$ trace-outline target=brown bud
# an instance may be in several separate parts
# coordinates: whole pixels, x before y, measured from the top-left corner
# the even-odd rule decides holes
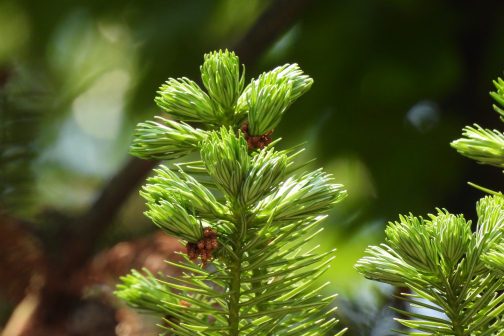
[[[207,250],[211,250],[212,248],[212,241],[211,239],[207,239],[205,242],[205,249]]]

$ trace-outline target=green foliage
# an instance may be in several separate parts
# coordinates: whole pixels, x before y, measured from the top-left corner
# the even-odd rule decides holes
[[[290,105],[290,99],[286,99],[283,97],[289,97],[292,89],[292,84],[286,81],[280,84],[266,85],[262,86],[253,82],[250,91],[247,96],[247,103],[249,115],[249,119],[250,135],[260,135],[266,133],[278,125],[285,111]]]
[[[288,157],[284,154],[271,150],[266,151],[262,151],[252,159],[249,171],[243,183],[242,190],[240,197],[238,200],[241,206],[244,208],[254,204],[263,199],[274,190],[278,187],[279,183],[284,179],[288,161]]]
[[[492,130],[484,129],[477,125],[474,125],[475,127],[466,126],[463,134],[466,138],[459,139],[453,142],[452,145],[461,154],[470,158],[478,161],[479,163],[491,165],[504,168],[504,135],[500,132],[496,130]]]
[[[497,259],[494,246],[504,247],[502,232],[504,228],[504,200],[497,196],[483,198],[477,205],[478,215],[478,223],[476,233],[471,233],[470,224],[461,215],[457,216],[450,214],[446,211],[439,211],[437,215],[429,215],[429,220],[414,216],[400,217],[400,222],[390,223],[386,231],[387,241],[380,247],[374,246],[367,249],[369,255],[359,260],[356,266],[357,270],[366,277],[373,280],[409,288],[416,294],[405,294],[397,298],[410,303],[414,306],[431,309],[446,314],[448,320],[396,309],[400,314],[421,320],[397,320],[407,327],[416,329],[430,335],[495,335],[504,328],[504,294],[497,292],[504,284],[504,279],[489,268]],[[412,332],[395,331],[410,335],[418,335]],[[427,304],[419,299],[429,300],[431,304]]]
[[[289,221],[301,219],[308,215],[319,215],[326,212],[346,197],[346,192],[341,184],[330,184],[331,176],[323,173],[320,169],[310,173],[305,173],[298,178],[292,177],[283,183],[276,192],[262,201],[258,206],[260,210],[260,216],[268,216],[273,215],[274,220],[281,221]]]
[[[118,291],[114,293],[120,298],[128,302],[131,306],[136,308],[145,313],[161,317],[165,315],[165,311],[160,304],[160,301],[173,302],[178,302],[171,294],[170,289],[150,273],[147,269],[143,269],[145,276],[136,270],[132,270],[131,274],[121,277],[123,284],[117,285]]]
[[[264,134],[277,126],[287,108],[298,98],[309,90],[314,81],[308,76],[303,74],[297,64],[287,64],[271,71],[260,75],[258,79],[251,82],[244,91],[238,102],[238,110],[249,114],[249,120],[250,133],[255,136]]]
[[[280,185],[277,191],[270,196],[264,199],[258,206],[260,216],[273,216],[274,220],[281,221],[290,221],[300,219],[310,215],[319,215],[325,213],[337,203],[346,197],[346,193],[342,185],[334,184],[330,184],[331,176],[323,173],[320,169],[313,172],[303,174],[298,178],[292,177]]]
[[[313,80],[302,72],[297,64],[288,64],[261,75],[244,89],[244,72],[240,78],[240,70],[238,57],[226,50],[204,55],[205,62],[201,67],[202,81],[208,91],[208,95],[194,82],[186,78],[176,79],[171,78],[160,89],[159,96],[154,100],[165,112],[182,121],[206,123],[212,125],[235,126],[248,118],[251,135],[260,136],[277,126],[288,107],[311,87]]]
[[[194,82],[186,78],[174,79],[171,78],[160,88],[159,95],[155,100],[158,105],[167,113],[182,121],[214,123],[219,121],[220,117],[218,112],[209,96]]]
[[[187,271],[183,277],[170,282],[134,273],[124,278],[116,293],[134,307],[169,317],[165,319],[167,333],[178,335],[322,335],[333,328],[338,321],[331,316],[335,308],[322,312],[335,296],[323,297],[319,288],[312,288],[312,283],[326,271],[333,257],[328,258],[334,251],[318,254],[302,249],[319,231],[311,233],[334,205],[347,197],[342,185],[332,183],[332,178],[320,170],[302,173],[299,177],[292,176],[294,159],[299,152],[288,156],[295,148],[277,152],[271,144],[262,150],[251,148],[240,131],[238,121],[248,121],[253,130],[262,135],[278,124],[286,108],[310,87],[312,80],[294,65],[280,67],[254,81],[242,94],[244,79],[239,74],[238,57],[227,51],[208,54],[201,69],[203,81],[211,98],[205,95],[190,80],[169,80],[156,101],[172,117],[188,121],[202,122],[210,131],[200,131],[180,122],[164,120],[168,126],[150,122],[139,125],[131,151],[133,155],[149,159],[156,158],[173,159],[198,150],[202,161],[177,164],[178,172],[161,166],[141,192],[149,209],[145,214],[167,234],[185,241],[188,252],[183,263],[166,262]],[[213,256],[212,267],[203,267],[193,261],[199,252],[205,266],[211,252]],[[238,107],[240,101],[249,104],[247,108]]]
[[[497,90],[497,92],[491,92],[490,95],[502,106],[504,106],[504,81],[500,78],[497,79],[499,80],[493,82]],[[504,111],[500,108],[498,106],[494,105],[494,110],[500,114],[501,114],[501,119],[503,115],[504,117]]]
[[[466,222],[462,215],[457,216],[438,210],[438,215],[430,215],[428,220],[411,215],[401,216],[399,222],[390,223],[386,230],[386,243],[379,246],[370,246],[366,251],[368,255],[358,261],[355,266],[359,272],[369,279],[408,288],[414,293],[395,297],[405,301],[416,307],[429,309],[445,314],[447,319],[392,308],[396,311],[415,320],[397,320],[406,327],[415,329],[424,333],[396,331],[408,335],[504,335],[504,329],[504,255],[504,199],[501,193],[490,192],[495,196],[488,196],[480,200],[477,204],[478,221],[476,231],[471,232],[471,222]],[[464,138],[454,141],[451,145],[464,155],[476,160],[480,163],[504,167],[504,136],[501,132],[486,130],[476,125],[464,128]],[[499,103],[503,103],[503,82],[500,78],[495,84],[499,92],[491,94]],[[502,114],[502,110],[496,107],[496,111]],[[426,303],[419,299],[425,299],[431,303]]]
[[[177,200],[177,203],[181,204],[185,209],[190,210],[199,216],[221,218],[227,210],[225,207],[219,203],[211,192],[192,177],[186,174],[182,173],[182,178],[164,166],[160,166],[160,169],[155,170],[159,175],[148,179],[149,184],[143,187],[145,191],[140,193],[148,202],[157,203],[167,199]]]
[[[504,245],[497,245],[492,249],[488,252],[482,255],[482,259],[486,266],[498,275],[498,276],[503,277],[504,275]]]
[[[179,200],[175,198],[170,197],[156,202],[148,202],[147,205],[150,210],[144,213],[149,218],[167,234],[171,236],[180,238],[188,241],[197,242],[203,238],[203,228],[200,222],[189,211],[185,209],[183,204],[179,203]]]
[[[43,93],[38,90],[26,87],[19,94],[19,101],[9,102],[8,89],[4,84],[0,82],[0,208],[0,212],[8,212],[31,203],[31,199],[34,188],[34,171],[31,163],[37,158],[36,143],[42,124],[41,111],[28,108],[38,98],[43,97]],[[5,75],[1,70],[0,77]]]
[[[241,77],[239,73],[240,67],[238,57],[232,52],[226,51],[223,53],[222,51],[206,54],[204,63],[201,67],[202,79],[204,84],[213,100],[223,109],[225,114],[231,119],[234,117],[236,104],[244,86],[244,71]]]
[[[504,166],[504,135],[502,132],[495,130],[484,129],[475,123],[474,127],[468,126],[464,128],[464,138],[454,141],[450,144],[461,154],[477,161],[482,164],[487,164],[503,168]],[[498,77],[498,81],[494,81],[494,84],[497,89],[497,92],[491,92],[490,95],[500,104],[504,107],[504,81]],[[504,111],[494,104],[494,110],[500,114],[503,121]]]
[[[145,159],[158,160],[160,159],[165,160],[175,159],[190,154],[198,149],[198,144],[207,134],[199,129],[195,129],[187,124],[182,122],[176,122],[159,117],[157,117],[169,126],[166,126],[156,122],[148,121],[139,124],[135,134],[134,141],[130,148],[130,153],[135,156]]]
[[[201,157],[207,171],[217,186],[230,198],[236,198],[241,188],[241,184],[248,172],[250,161],[248,153],[248,147],[243,135],[237,137],[232,129],[227,129],[223,127],[219,134],[213,131],[210,136],[203,141],[201,145]]]

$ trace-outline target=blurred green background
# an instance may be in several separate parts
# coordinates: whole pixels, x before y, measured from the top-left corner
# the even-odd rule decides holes
[[[495,190],[503,190],[503,178],[498,170],[478,165],[456,153],[448,144],[460,136],[462,127],[476,122],[486,128],[503,128],[491,105],[492,81],[504,71],[504,26],[499,24],[504,12],[504,3],[500,1],[475,2],[448,0],[335,0],[331,1],[305,1],[305,7],[246,70],[247,82],[261,73],[286,63],[296,63],[315,80],[311,90],[291,107],[273,136],[282,138],[281,149],[307,140],[301,161],[317,158],[307,169],[322,167],[347,187],[349,197],[336,207],[324,224],[325,230],[315,243],[323,245],[321,249],[338,248],[337,257],[322,281],[332,281],[327,291],[341,293],[334,303],[339,306],[339,317],[353,335],[385,335],[391,323],[387,318],[393,314],[381,308],[392,303],[386,294],[393,289],[370,283],[357,274],[353,267],[368,245],[381,243],[386,223],[401,214],[427,215],[439,207],[474,218],[475,203],[482,194],[465,183],[471,181]],[[85,212],[107,182],[129,159],[128,150],[135,125],[160,113],[153,100],[158,88],[168,77],[198,79],[204,53],[237,45],[272,4],[270,0],[156,1],[45,1],[0,1],[0,210],[12,218],[28,222],[49,252],[62,229],[48,212],[73,217]],[[121,242],[151,235],[156,228],[141,214],[146,208],[135,190],[111,225],[96,241],[97,252]],[[15,304],[6,300],[2,305],[2,325],[7,322]]]

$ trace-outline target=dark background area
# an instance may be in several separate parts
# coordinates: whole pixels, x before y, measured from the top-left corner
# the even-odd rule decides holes
[[[387,335],[393,314],[386,306],[396,304],[388,295],[393,289],[364,280],[352,267],[368,245],[381,243],[386,222],[396,220],[399,214],[427,215],[439,207],[475,219],[475,202],[484,194],[466,184],[467,180],[494,190],[504,190],[502,174],[498,169],[479,165],[459,155],[448,143],[459,138],[463,126],[477,123],[485,128],[504,129],[492,107],[492,82],[504,71],[504,27],[498,21],[504,13],[502,1],[399,0],[281,1],[254,0],[240,1],[40,1],[0,1],[0,329],[4,328],[3,335],[156,335],[155,321],[142,319],[121,305],[111,293],[118,278],[133,267],[172,272],[162,262],[182,247],[158,233],[142,212],[146,209],[137,191],[155,164],[132,159],[127,152],[136,124],[161,113],[153,101],[158,87],[169,77],[187,77],[199,81],[199,69],[205,52],[227,48],[234,50],[246,66],[246,81],[285,63],[296,63],[315,80],[312,89],[292,106],[273,135],[282,138],[280,149],[307,141],[300,161],[318,158],[307,169],[322,167],[347,188],[350,197],[336,207],[324,224],[325,232],[314,243],[325,249],[338,248],[337,257],[321,282],[332,281],[327,293],[341,293],[333,303],[339,307],[338,316],[349,329],[348,335]]]

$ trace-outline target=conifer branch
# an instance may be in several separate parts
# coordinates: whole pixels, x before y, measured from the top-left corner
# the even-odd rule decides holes
[[[411,289],[415,294],[405,294],[396,297],[416,307],[424,308],[444,313],[448,319],[435,317],[431,314],[419,314],[409,311],[392,308],[393,310],[414,320],[397,319],[399,323],[409,328],[415,329],[423,333],[393,330],[399,333],[409,335],[449,335],[462,336],[485,335],[502,335],[504,328],[504,296],[501,292],[504,287],[504,198],[500,192],[494,192],[486,188],[475,186],[493,195],[481,199],[477,204],[478,221],[476,231],[472,233],[470,221],[466,221],[462,215],[453,215],[444,210],[438,210],[437,215],[429,215],[429,219],[412,216],[400,216],[400,222],[390,223],[386,230],[386,242],[379,247],[371,245],[366,251],[368,255],[358,261],[355,266],[359,272],[369,279]],[[504,168],[504,135],[500,132],[487,130],[476,125],[464,128],[464,138],[454,141],[451,145],[463,155],[482,163]],[[504,105],[504,83],[500,78],[495,84],[497,91],[490,94],[499,104]],[[499,114],[503,112],[500,108],[494,107]],[[418,299],[426,299],[429,303],[422,302]]]
[[[161,280],[163,294],[171,297],[155,304],[155,293],[160,290],[149,273],[146,277],[137,272],[123,279],[123,284],[118,287],[117,295],[135,307],[158,314],[162,309],[169,318],[164,320],[167,332],[177,335],[322,335],[338,322],[327,313],[320,314],[335,296],[322,297],[320,291],[324,286],[312,288],[314,282],[327,270],[333,251],[317,254],[312,250],[305,253],[303,247],[321,231],[310,233],[332,207],[347,196],[341,185],[332,184],[332,178],[320,170],[289,177],[293,160],[299,152],[289,155],[294,149],[276,151],[270,141],[261,147],[240,123],[250,124],[252,134],[267,138],[269,129],[277,125],[288,106],[311,87],[312,80],[295,65],[285,65],[261,76],[245,89],[243,76],[239,74],[238,58],[230,51],[206,54],[201,68],[203,81],[210,95],[203,96],[189,80],[168,80],[168,86],[162,87],[158,104],[174,118],[200,122],[213,131],[196,130],[181,122],[169,121],[167,127],[151,122],[140,124],[131,150],[133,154],[147,159],[161,157],[169,159],[199,150],[201,161],[177,164],[178,172],[162,166],[141,192],[149,209],[145,214],[167,234],[182,240],[187,247],[186,263],[173,264],[189,272],[173,282]],[[207,266],[209,261],[214,268],[211,272]],[[201,257],[202,267],[195,261]]]
[[[430,335],[465,335],[494,334],[500,330],[504,307],[504,297],[497,292],[504,284],[504,279],[495,275],[489,268],[495,267],[498,260],[498,254],[492,246],[503,244],[502,233],[504,226],[504,199],[493,196],[482,199],[477,205],[478,215],[478,225],[475,233],[470,232],[470,224],[460,215],[456,216],[440,210],[437,215],[429,215],[429,221],[412,215],[401,216],[399,222],[390,223],[386,230],[387,240],[381,247],[371,246],[366,251],[369,255],[358,261],[356,265],[357,270],[367,278],[373,280],[409,288],[417,294],[397,297],[415,306],[437,310],[447,315],[448,321],[430,315],[418,314],[403,310],[393,309],[399,313],[417,320],[397,320],[404,326],[422,331]],[[415,332],[394,331],[408,335],[416,335]],[[420,298],[428,300],[431,304],[421,303]]]
[[[477,161],[482,164],[487,164],[499,167],[504,167],[504,136],[502,132],[495,130],[484,129],[475,123],[474,127],[466,126],[462,135],[466,137],[452,142],[451,146],[455,148],[461,154]],[[493,82],[498,92],[491,92],[490,94],[494,100],[504,107],[504,81],[498,77],[498,80]],[[504,122],[504,111],[494,104],[494,110],[500,114],[501,118]]]
[[[98,196],[95,202],[86,213],[69,223],[66,216],[58,216],[58,225],[66,227],[61,243],[51,247],[62,260],[57,260],[47,268],[45,285],[40,294],[40,301],[36,309],[37,313],[32,316],[22,327],[28,334],[41,333],[54,334],[66,329],[68,325],[66,320],[72,312],[68,307],[68,295],[72,296],[70,302],[78,302],[81,292],[72,287],[73,282],[65,280],[79,277],[81,269],[90,259],[95,249],[96,239],[109,227],[119,210],[138,183],[157,163],[156,157],[152,157],[153,161],[148,162],[133,158],[127,162],[105,186]],[[296,21],[298,17],[311,1],[302,0],[298,1],[289,1],[288,7],[281,1],[270,6],[237,45],[244,64],[248,66],[253,65],[269,46]],[[212,187],[212,182],[207,180],[201,182],[208,187]],[[47,321],[58,320],[57,327]],[[4,78],[2,72],[0,81],[2,86]],[[27,179],[24,173],[22,182],[26,183]],[[60,300],[61,296],[67,299]]]

